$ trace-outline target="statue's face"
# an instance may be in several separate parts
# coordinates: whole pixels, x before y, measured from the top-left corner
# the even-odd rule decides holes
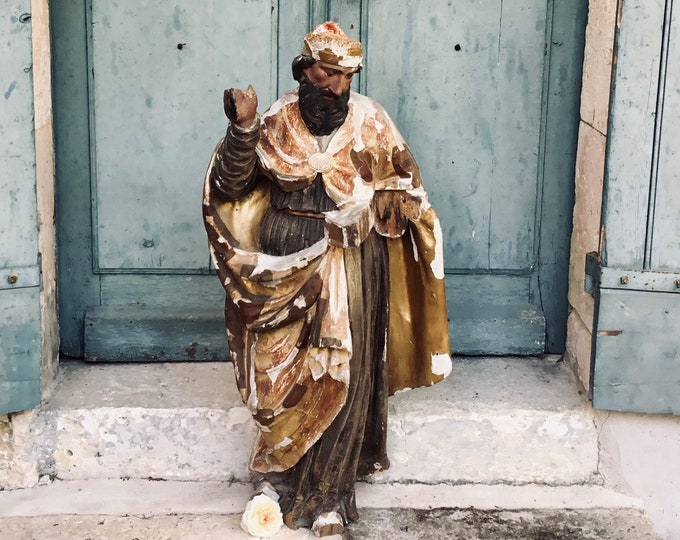
[[[349,110],[350,86],[354,71],[345,71],[316,62],[316,63],[304,69],[300,78],[299,99],[300,112],[304,121],[311,133],[315,135],[328,135],[344,123]]]
[[[319,89],[327,90],[338,96],[349,90],[355,71],[344,69],[319,62],[318,61],[303,71],[310,82]],[[333,96],[327,96],[328,101],[333,100]]]

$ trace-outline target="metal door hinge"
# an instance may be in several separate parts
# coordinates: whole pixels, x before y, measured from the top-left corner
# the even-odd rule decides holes
[[[586,255],[584,289],[587,293],[594,296],[602,289],[614,289],[650,292],[680,293],[680,273],[675,272],[606,267],[602,265],[600,254],[596,252],[591,252]]]
[[[601,257],[599,252],[590,252],[586,254],[585,265],[584,291],[594,297],[600,285],[601,273],[602,269],[601,262]]]

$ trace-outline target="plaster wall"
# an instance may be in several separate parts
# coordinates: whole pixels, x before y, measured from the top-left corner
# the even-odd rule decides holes
[[[651,415],[620,413],[597,411],[596,419],[600,435],[600,472],[605,478],[606,484],[642,499],[647,513],[654,525],[656,532],[666,539],[671,540],[680,538],[680,457],[677,450],[680,446],[680,418],[668,415]]]

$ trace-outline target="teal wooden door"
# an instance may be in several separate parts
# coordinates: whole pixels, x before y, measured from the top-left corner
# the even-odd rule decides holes
[[[12,16],[8,12],[0,22],[0,34],[4,36],[0,48],[0,71],[3,77],[0,99],[0,304],[0,413],[13,412],[37,407],[40,402],[40,272],[39,267],[35,164],[35,145],[33,137],[33,90],[31,72],[32,59],[30,14],[30,0],[14,2]]]
[[[566,323],[566,283],[581,61],[587,2],[517,1],[434,0],[425,4],[404,0],[323,1],[125,2],[66,0],[52,7],[55,53],[58,190],[67,196],[60,198],[62,347],[67,354],[110,359],[207,359],[224,357],[224,331],[221,319],[222,291],[211,270],[200,215],[200,186],[209,153],[226,128],[220,99],[224,87],[254,85],[263,109],[293,84],[289,63],[300,51],[303,37],[315,23],[332,18],[365,44],[366,62],[356,88],[384,104],[410,144],[423,171],[428,191],[444,225],[448,293],[454,351],[466,353],[538,353],[563,349]]]
[[[594,343],[593,402],[597,408],[654,413],[680,413],[680,244],[678,233],[680,226],[680,171],[678,164],[680,149],[677,127],[680,122],[680,11],[671,1],[649,3],[642,0],[624,1],[616,39],[616,58],[610,120],[603,222],[604,239],[599,260],[591,264],[591,273],[599,286],[596,292],[597,325]]]

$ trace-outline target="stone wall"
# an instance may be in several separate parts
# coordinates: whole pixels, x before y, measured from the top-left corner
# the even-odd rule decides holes
[[[584,291],[585,263],[586,252],[599,251],[600,226],[608,119],[613,51],[617,12],[617,0],[590,0],[583,70],[579,136],[576,169],[576,200],[574,210],[570,260],[568,297],[570,310],[568,321],[568,331],[566,355],[587,390],[590,385],[591,340],[593,327],[594,307],[593,297]]]
[[[39,482],[38,460],[34,455],[34,448],[36,440],[36,434],[32,428],[33,421],[36,415],[35,411],[29,411],[10,415],[0,415],[0,490],[31,487]]]
[[[48,395],[56,376],[59,356],[59,333],[57,313],[56,255],[55,197],[54,151],[53,137],[51,85],[51,61],[48,0],[31,0],[31,15],[33,50],[33,69],[36,163],[37,201],[38,205],[38,243],[41,256],[42,286],[40,297],[41,315],[41,384],[43,399]]]

